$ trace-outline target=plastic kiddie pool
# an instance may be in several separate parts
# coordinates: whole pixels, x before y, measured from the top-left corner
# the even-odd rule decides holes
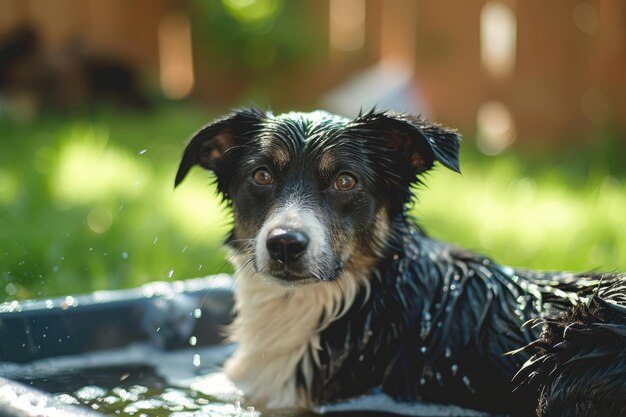
[[[16,417],[59,416],[91,417],[112,415],[144,417],[162,416],[179,417],[223,416],[311,416],[315,413],[296,411],[264,411],[248,406],[238,390],[219,371],[219,366],[236,347],[224,341],[224,327],[232,320],[233,282],[227,274],[168,283],[159,282],[128,290],[106,291],[39,301],[0,303],[0,416]],[[490,416],[485,413],[448,406],[419,403],[395,403],[381,393],[318,408],[317,413],[361,416],[372,415],[449,416]]]

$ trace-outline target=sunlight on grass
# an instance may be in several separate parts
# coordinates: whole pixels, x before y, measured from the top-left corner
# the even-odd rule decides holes
[[[0,204],[8,204],[16,198],[18,191],[19,186],[18,181],[15,175],[8,171],[0,168]]]
[[[231,271],[220,245],[228,227],[225,216],[205,173],[194,172],[178,191],[173,188],[174,173],[187,136],[206,120],[202,114],[181,110],[150,115],[98,115],[92,118],[80,117],[64,121],[53,119],[30,125],[11,124],[4,120],[9,142],[0,142],[0,221],[4,225],[0,232],[0,300],[36,298],[104,289],[128,288],[154,280],[171,280]]]
[[[583,189],[567,186],[566,181],[554,172],[548,172],[536,178],[522,177],[514,163],[495,162],[490,165],[467,164],[463,177],[439,170],[427,180],[428,188],[419,191],[419,202],[413,211],[432,235],[493,257],[499,262],[528,268],[584,270],[597,269],[626,269],[626,259],[619,256],[626,251],[626,219],[623,213],[626,206],[626,186],[616,179],[609,176],[601,180],[590,178]]]
[[[203,172],[196,175],[190,175],[182,185],[178,187],[170,197],[164,203],[167,208],[166,212],[179,230],[195,241],[200,240],[214,242],[217,237],[225,237],[230,228],[230,223],[228,211],[217,194],[214,185],[208,185],[208,174]],[[172,187],[169,180],[167,186]]]
[[[151,170],[146,163],[128,152],[108,143],[109,135],[106,128],[98,125],[73,126],[67,133],[62,133],[62,140],[58,154],[57,161],[51,176],[51,184],[54,198],[62,205],[75,204],[85,204],[109,199],[113,197],[133,199],[139,194],[150,179]]]

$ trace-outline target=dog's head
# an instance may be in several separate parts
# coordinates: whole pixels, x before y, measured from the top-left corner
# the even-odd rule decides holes
[[[459,171],[458,153],[459,138],[456,133],[418,117],[399,113],[373,111],[350,120],[323,112],[283,114],[276,116],[253,108],[234,112],[204,127],[193,136],[184,152],[176,178],[177,186],[196,163],[215,173],[219,192],[233,206],[234,228],[228,242],[242,263],[247,262],[258,274],[287,286],[339,279],[343,270],[384,253],[389,243],[389,227],[391,220],[400,214],[411,197],[411,185],[437,161],[455,171]]]

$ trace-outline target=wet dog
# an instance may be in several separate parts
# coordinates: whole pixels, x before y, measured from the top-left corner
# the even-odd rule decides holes
[[[501,266],[487,258],[429,238],[408,216],[406,207],[412,197],[412,188],[436,162],[459,173],[459,136],[453,131],[419,117],[393,112],[372,111],[350,120],[323,112],[273,114],[253,108],[234,112],[202,128],[192,138],[184,152],[176,179],[177,186],[195,164],[215,173],[218,190],[232,208],[234,227],[227,241],[236,270],[236,317],[230,331],[240,347],[225,365],[225,372],[252,400],[274,407],[306,407],[347,398],[379,389],[397,399],[450,403],[472,408],[523,416],[535,415],[537,407],[543,415],[618,415],[626,413],[626,319],[623,277],[613,274],[538,273]],[[529,320],[545,320],[543,327],[522,326]],[[556,412],[563,400],[569,403],[570,414]],[[576,385],[576,396],[560,383]],[[585,367],[601,360],[596,372]],[[595,372],[593,380],[586,379],[589,372]],[[608,290],[608,301],[600,298]]]

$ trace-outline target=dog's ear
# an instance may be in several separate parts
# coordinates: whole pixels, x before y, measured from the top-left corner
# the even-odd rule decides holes
[[[384,146],[387,151],[391,150],[394,159],[398,162],[408,162],[409,176],[413,177],[432,168],[435,161],[439,161],[443,165],[452,170],[460,173],[459,158],[459,148],[460,136],[454,131],[437,124],[428,121],[420,116],[415,116],[407,114],[388,111],[384,112],[373,111],[358,117],[350,124],[361,129],[369,140],[375,142],[377,146]]]
[[[267,115],[260,110],[253,108],[235,111],[205,126],[192,136],[183,154],[175,180],[175,186],[179,185],[193,166],[197,164],[208,170],[216,172],[220,167],[225,155],[230,151],[242,145],[251,138],[258,125]]]

